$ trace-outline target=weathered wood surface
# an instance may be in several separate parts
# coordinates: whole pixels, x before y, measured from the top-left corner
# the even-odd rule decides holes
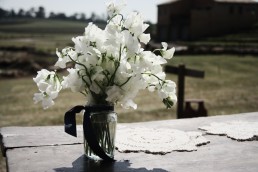
[[[3,138],[3,147],[6,152],[7,166],[9,172],[35,172],[47,171],[59,172],[86,171],[121,172],[129,172],[133,171],[146,172],[168,172],[180,171],[188,172],[202,171],[211,172],[215,171],[226,172],[258,172],[258,141],[238,142],[222,136],[205,135],[212,143],[199,147],[197,151],[193,152],[174,152],[164,155],[156,155],[141,153],[122,153],[116,152],[115,157],[117,162],[111,164],[95,163],[87,160],[83,155],[82,134],[78,131],[79,137],[74,138],[64,133],[62,125],[53,127],[12,127],[2,128],[0,132]],[[209,124],[212,122],[221,122],[237,120],[246,121],[254,121],[258,122],[258,112],[252,113],[224,116],[173,120],[140,123],[124,124],[119,125],[124,126],[137,127],[141,126],[155,128],[172,128],[187,131],[197,131],[198,127]],[[79,126],[78,130],[83,130]]]

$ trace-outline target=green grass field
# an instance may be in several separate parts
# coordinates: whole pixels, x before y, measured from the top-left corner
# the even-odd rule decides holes
[[[32,47],[38,50],[42,50],[46,52],[54,52],[56,48],[62,48],[72,43],[71,38],[78,36],[83,34],[85,28],[88,24],[87,22],[77,21],[50,20],[40,19],[29,19],[27,20],[22,19],[6,22],[0,22],[0,47]],[[99,28],[104,28],[103,24],[98,24]]]
[[[24,34],[22,33],[29,34],[78,34],[83,32],[85,27],[88,23],[80,21],[71,21],[59,20],[39,19],[26,19],[28,20],[21,19],[21,21],[17,20],[8,23],[8,22],[3,23],[1,27],[0,31],[8,33],[17,33]],[[99,25],[99,27],[103,28],[104,26],[103,25]]]

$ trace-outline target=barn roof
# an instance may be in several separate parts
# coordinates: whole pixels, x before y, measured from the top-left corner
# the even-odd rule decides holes
[[[257,3],[258,5],[258,0],[214,0],[212,1],[218,2],[233,3]],[[163,5],[173,3],[177,1],[181,1],[179,0],[164,0],[158,5]]]
[[[173,3],[177,1],[181,1],[179,0],[165,0],[161,1],[158,5],[163,5]]]
[[[254,0],[213,0],[216,2],[221,2],[234,3],[258,3],[258,1]]]

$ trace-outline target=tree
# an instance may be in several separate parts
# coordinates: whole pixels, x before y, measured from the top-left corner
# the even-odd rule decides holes
[[[47,18],[53,19],[57,16],[56,15],[54,12],[50,12],[49,17]]]
[[[28,18],[32,18],[33,17],[30,10],[29,10],[25,12],[25,17]]]
[[[86,20],[86,15],[84,13],[80,13],[80,15],[79,20],[84,21]]]
[[[77,20],[78,18],[78,13],[75,13],[68,18],[72,20]]]
[[[45,11],[44,7],[40,6],[38,9],[38,11],[36,11],[36,18],[45,18]]]
[[[31,15],[33,16],[31,17],[35,17],[36,16],[35,12],[36,14],[35,9],[33,6],[31,9],[30,7],[30,11],[29,9]]]
[[[8,15],[8,11],[4,10],[5,9],[0,8],[0,18],[4,18]]]
[[[12,9],[9,13],[9,17],[14,18],[17,16],[14,10]]]
[[[90,18],[92,20],[90,21],[95,21],[97,16],[96,15],[93,11]]]
[[[68,18],[66,17],[65,13],[59,13],[55,15],[55,18],[58,19],[64,20]]]
[[[21,18],[25,16],[25,13],[23,9],[20,9],[18,12],[17,17],[20,17]]]

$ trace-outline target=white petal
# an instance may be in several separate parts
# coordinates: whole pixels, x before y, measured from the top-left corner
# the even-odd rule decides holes
[[[143,24],[143,28],[142,32],[144,32],[149,26],[149,24]]]
[[[43,108],[46,109],[54,105],[54,101],[49,97],[47,97],[43,99],[42,104]]]
[[[101,90],[100,89],[97,84],[93,83],[92,85],[91,83],[90,90],[96,93],[97,94],[99,94]]]
[[[47,88],[49,85],[48,83],[44,81],[40,81],[38,84],[38,87],[40,91],[45,92]]]
[[[127,100],[124,105],[123,103],[122,105],[125,109],[129,109],[127,108],[131,107],[134,109],[137,109],[137,104],[136,104],[130,99],[131,100]]]
[[[166,51],[168,46],[169,45],[165,42],[161,42],[162,46],[163,46],[163,50]]]
[[[43,100],[44,96],[44,94],[42,93],[35,93],[33,99],[35,104]]]
[[[147,44],[150,40],[150,34],[142,34],[139,36],[140,42],[141,42],[145,44]]]
[[[173,48],[170,49],[164,52],[163,57],[166,59],[171,59],[173,57],[175,50],[174,46]]]
[[[57,59],[59,60],[55,63],[54,67],[55,66],[59,67],[63,69],[66,68],[66,62],[64,60],[60,59]]]

